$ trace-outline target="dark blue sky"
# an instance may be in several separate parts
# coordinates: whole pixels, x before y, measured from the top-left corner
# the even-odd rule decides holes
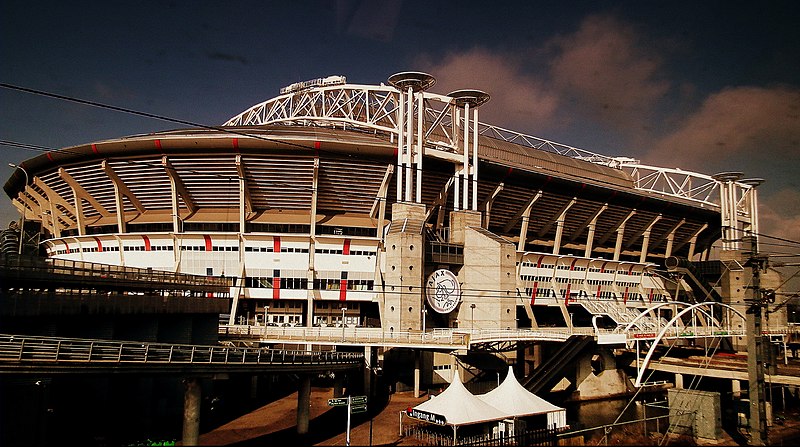
[[[479,88],[493,97],[481,110],[482,121],[606,155],[635,157],[646,163],[711,174],[732,170],[767,179],[760,189],[762,232],[800,241],[800,2],[790,1],[407,1],[1,1],[0,6],[0,82],[207,125],[218,125],[252,105],[277,95],[280,88],[294,82],[331,75],[344,75],[352,83],[378,84],[398,71],[428,71],[438,79],[432,91],[444,93],[461,88]],[[0,88],[0,140],[56,148],[182,126],[170,123]],[[12,174],[7,162],[18,163],[41,152],[0,144],[4,181]],[[0,223],[19,218],[7,199],[0,201]],[[777,249],[800,252],[797,246]]]

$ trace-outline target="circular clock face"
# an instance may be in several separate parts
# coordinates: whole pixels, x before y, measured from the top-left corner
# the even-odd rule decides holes
[[[426,293],[427,301],[433,310],[439,313],[448,313],[453,311],[460,301],[460,285],[455,274],[448,270],[444,269],[439,269],[430,274],[426,282]]]

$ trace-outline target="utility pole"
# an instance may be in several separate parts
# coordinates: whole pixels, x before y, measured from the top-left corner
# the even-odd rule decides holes
[[[764,386],[764,378],[762,322],[762,308],[766,307],[767,303],[760,285],[760,275],[767,265],[767,257],[758,255],[754,238],[751,247],[750,256],[747,263],[752,269],[753,274],[752,285],[752,298],[746,311],[747,341],[748,388],[750,410],[750,429],[751,437],[749,445],[758,446],[765,446],[767,442],[767,432],[766,409]]]

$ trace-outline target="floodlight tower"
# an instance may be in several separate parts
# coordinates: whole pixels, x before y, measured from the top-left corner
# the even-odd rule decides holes
[[[421,204],[422,168],[424,145],[423,139],[424,109],[424,92],[435,84],[436,80],[432,75],[421,72],[400,72],[389,77],[388,82],[399,90],[397,126],[398,130],[397,187],[397,201],[411,201],[411,196],[414,180],[414,173],[417,173],[415,202]],[[417,103],[416,136],[414,136],[414,106],[415,98]],[[403,179],[405,175],[405,195],[403,195]]]
[[[490,99],[490,95],[482,91],[478,90],[465,89],[451,92],[447,95],[454,98],[456,107],[462,107],[464,111],[463,132],[464,132],[463,147],[463,169],[460,171],[463,178],[463,201],[462,208],[465,210],[472,209],[473,211],[477,210],[478,159],[478,107],[486,102]],[[455,187],[454,211],[459,209],[458,187],[459,182],[456,180]],[[474,117],[472,127],[473,133],[471,142],[469,136],[470,108],[472,108]],[[473,186],[472,197],[472,207],[469,206],[469,185],[471,182]],[[472,159],[470,168],[470,143],[472,146]],[[455,116],[452,120],[456,121]],[[470,173],[472,177],[470,181]]]

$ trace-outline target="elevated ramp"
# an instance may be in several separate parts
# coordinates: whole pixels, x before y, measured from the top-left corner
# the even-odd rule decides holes
[[[557,351],[551,355],[528,376],[521,383],[524,387],[533,393],[537,394],[550,391],[565,375],[566,370],[572,367],[573,361],[581,354],[592,346],[593,337],[584,335],[580,335],[572,337],[561,345]]]

